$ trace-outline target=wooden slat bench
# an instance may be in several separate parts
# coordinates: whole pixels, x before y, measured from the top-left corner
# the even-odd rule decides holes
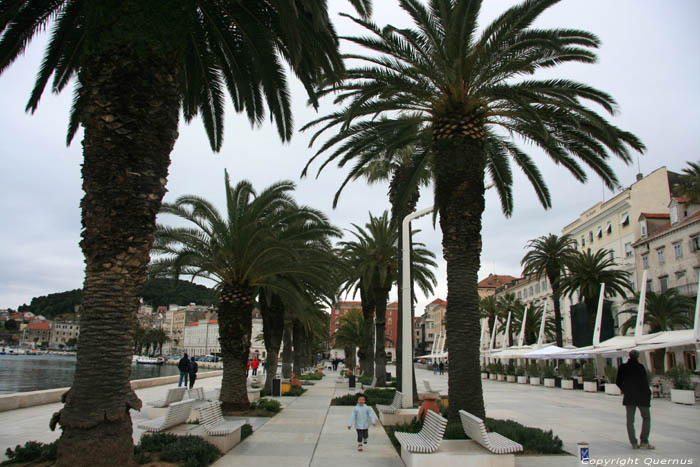
[[[403,394],[399,391],[395,391],[394,398],[390,405],[385,405],[377,404],[376,406],[377,410],[383,413],[392,414],[396,413],[401,407],[401,403]]]
[[[199,414],[199,422],[209,436],[222,436],[227,435],[241,428],[246,422],[244,421],[226,421],[223,416],[221,410],[219,401],[212,401],[204,404],[196,408],[196,409]]]
[[[205,393],[203,388],[201,387],[196,387],[198,388],[194,388],[187,390],[185,397],[187,399],[193,399],[198,401],[205,400]]]
[[[168,407],[166,415],[142,423],[136,426],[141,429],[143,429],[149,432],[160,432],[181,424],[186,423],[190,415],[193,405],[195,401],[191,399],[187,399],[182,401],[171,403]]]
[[[462,422],[463,428],[467,436],[487,449],[491,452],[498,454],[509,454],[523,451],[522,445],[505,437],[498,433],[486,431],[486,427],[483,420],[463,410],[459,410],[459,414]]]
[[[179,387],[169,389],[167,393],[166,398],[153,401],[148,403],[149,406],[156,408],[163,408],[168,407],[171,403],[181,401],[187,388]]]
[[[447,424],[447,420],[433,411],[428,411],[425,418],[422,429],[417,433],[395,432],[395,436],[400,445],[409,452],[426,453],[433,453],[438,449],[443,438],[445,430]]]

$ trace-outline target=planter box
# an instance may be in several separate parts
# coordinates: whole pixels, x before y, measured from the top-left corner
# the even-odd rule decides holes
[[[517,383],[520,384],[527,384],[528,382],[528,377],[526,376],[518,376],[517,379]]]
[[[516,376],[514,375],[507,375],[507,382],[515,383],[516,381]]]
[[[555,386],[556,380],[553,378],[544,378],[543,381],[545,387],[554,388]]]
[[[497,380],[497,375],[495,374],[489,374],[489,380]]]
[[[614,395],[618,396],[621,395],[621,391],[619,387],[615,384],[607,383],[605,385],[605,393],[609,395]]]
[[[488,379],[489,375],[488,373],[482,372],[481,375],[481,379],[484,380]]]
[[[562,379],[561,382],[561,388],[564,389],[569,390],[573,390],[574,388],[574,380],[570,380]]]
[[[497,376],[497,380],[500,381],[505,381],[505,376],[507,375],[502,374],[498,374]]]
[[[587,392],[596,392],[598,391],[597,384],[595,381],[584,381],[583,386],[584,391]]]
[[[530,377],[530,385],[537,386],[537,385],[541,385],[540,378],[538,377]]]
[[[675,403],[681,404],[694,405],[695,403],[695,395],[693,390],[685,390],[671,389],[671,401]]]

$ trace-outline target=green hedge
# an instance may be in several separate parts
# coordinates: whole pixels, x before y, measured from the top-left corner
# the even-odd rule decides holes
[[[281,405],[279,401],[268,399],[263,398],[253,402],[250,405],[252,410],[263,410],[274,413],[278,413],[281,409]]]
[[[139,443],[135,448],[135,457],[140,464],[148,463],[152,461],[151,454],[157,454],[161,461],[176,463],[181,467],[205,467],[211,464],[222,455],[218,448],[208,443],[201,438],[196,436],[179,436],[172,434],[164,433],[144,434]]]
[[[247,423],[242,426],[241,431],[241,442],[249,436],[253,434],[253,430],[251,425]]]
[[[5,453],[8,459],[0,464],[3,465],[18,463],[37,462],[47,462],[56,460],[57,441],[48,444],[34,441],[27,441],[24,446],[17,445],[14,450],[10,448],[7,448]]]
[[[366,403],[370,406],[375,406],[376,404],[385,405],[389,405],[393,400],[395,389],[380,389],[374,388],[372,389],[367,389],[362,392],[366,398]],[[357,398],[360,393],[355,394],[348,394],[334,398],[331,402],[331,405],[346,406],[354,406],[357,402]]]
[[[281,395],[287,397],[285,396],[294,397],[301,396],[306,390],[300,387],[296,386],[292,386],[290,390],[291,391],[286,392]]]
[[[323,377],[323,375],[315,374],[305,374],[307,375],[302,375],[298,378],[301,380],[321,380]]]

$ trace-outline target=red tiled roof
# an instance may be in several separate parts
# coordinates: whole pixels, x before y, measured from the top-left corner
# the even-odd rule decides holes
[[[672,199],[677,201],[679,203],[687,203],[691,200],[687,197],[673,197]]]
[[[518,279],[518,278],[508,275],[499,275],[489,274],[489,276],[479,282],[478,285],[479,288],[497,288],[505,284],[507,284]]]
[[[442,305],[447,305],[447,301],[445,301],[439,298],[436,299],[429,304],[431,305],[435,304]]]
[[[670,215],[669,214],[659,213],[646,213],[642,212],[640,215],[640,219],[642,216],[649,219],[670,219]]]
[[[654,232],[653,234],[646,238],[640,239],[642,240],[635,243],[636,244],[642,244],[647,241],[656,237],[672,227],[676,227],[687,223],[691,220],[700,217],[700,210],[692,215],[684,219],[680,222],[675,224],[667,224],[662,227]]]
[[[387,305],[387,307],[398,307],[398,301],[394,301],[396,302],[392,302]]]
[[[40,322],[34,322],[27,325],[25,329],[31,330],[44,331],[49,331],[49,326],[48,322],[44,322],[38,321]]]
[[[218,324],[218,320],[214,319],[216,320],[210,320],[209,319],[208,324]]]
[[[191,323],[186,326],[197,326],[199,323],[199,321],[195,321]]]

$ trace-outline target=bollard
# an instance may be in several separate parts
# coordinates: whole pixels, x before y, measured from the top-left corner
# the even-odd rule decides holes
[[[583,463],[590,460],[589,445],[588,443],[584,442],[579,442],[578,444],[577,442],[578,448],[578,454],[579,460],[582,464]]]

